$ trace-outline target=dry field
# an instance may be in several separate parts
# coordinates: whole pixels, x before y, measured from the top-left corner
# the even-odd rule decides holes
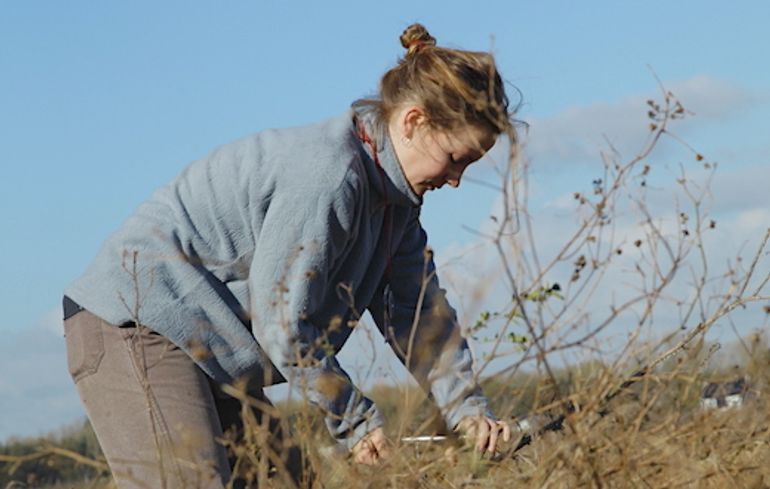
[[[606,401],[624,380],[596,365],[557,372],[559,387],[539,376],[521,374],[515,383],[488,382],[485,386],[498,412],[511,414],[536,413],[540,425],[566,413],[562,429],[536,435],[528,446],[517,449],[520,433],[494,457],[480,456],[457,439],[440,442],[394,443],[393,455],[385,464],[375,467],[360,466],[326,448],[330,444],[318,412],[312,409],[298,410],[299,405],[281,406],[281,412],[293,412],[289,420],[312,470],[315,487],[338,488],[364,487],[425,488],[591,487],[692,488],[770,488],[770,422],[766,387],[770,368],[768,350],[763,344],[747,366],[725,372],[696,373],[699,363],[697,355],[664,365],[657,374],[646,376]],[[110,488],[105,471],[86,469],[89,460],[100,461],[100,455],[84,444],[50,453],[57,440],[49,440],[47,445],[37,444],[37,457],[12,468],[10,463],[3,464],[3,488],[41,487],[52,488]],[[440,426],[429,419],[430,406],[414,388],[407,392],[396,387],[381,387],[370,393],[388,414],[388,430],[394,441],[402,436],[440,431]],[[745,376],[750,383],[745,403],[738,407],[704,411],[699,404],[705,376],[724,379]],[[238,447],[245,451],[243,474],[251,488],[261,478],[260,487],[291,487],[281,472],[268,469],[262,448],[254,445]],[[56,467],[67,480],[48,485]],[[554,397],[558,390],[564,396],[561,402]],[[72,455],[84,451],[84,458]],[[409,406],[402,400],[411,398]]]

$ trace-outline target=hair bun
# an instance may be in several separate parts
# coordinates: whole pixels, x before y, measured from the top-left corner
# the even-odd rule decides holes
[[[400,37],[401,44],[407,51],[407,56],[414,54],[424,47],[427,46],[436,46],[436,40],[423,25],[416,23],[406,28]]]

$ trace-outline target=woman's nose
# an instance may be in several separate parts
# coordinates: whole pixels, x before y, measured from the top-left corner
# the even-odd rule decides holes
[[[451,187],[455,188],[459,187],[461,180],[463,170],[451,170],[451,168],[446,176],[445,180]]]

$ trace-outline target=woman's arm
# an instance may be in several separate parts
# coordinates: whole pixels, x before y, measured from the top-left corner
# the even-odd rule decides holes
[[[265,215],[255,246],[255,252],[250,271],[251,309],[254,336],[282,375],[306,396],[308,400],[322,408],[326,414],[326,424],[333,437],[350,448],[367,433],[383,423],[372,402],[361,394],[338,363],[326,336],[326,325],[315,324],[309,319],[320,308],[330,283],[330,270],[349,239],[355,215],[357,193],[354,184],[345,180],[339,188],[320,189],[318,182],[299,183],[292,192],[276,192]]]
[[[440,288],[432,255],[427,249],[427,237],[419,221],[416,211],[392,261],[392,270],[385,297],[376,297],[370,309],[380,329],[397,355],[424,389],[429,392],[451,428],[455,427],[467,416],[492,416],[474,375],[470,350],[457,322],[455,312],[446,299],[444,290]]]
[[[384,287],[384,293],[375,299],[370,307],[373,317],[395,352],[419,383],[430,395],[441,411],[449,427],[471,441],[479,451],[494,453],[500,440],[509,441],[511,428],[506,422],[497,420],[489,410],[487,400],[482,393],[472,369],[472,357],[466,341],[461,334],[455,311],[449,304],[444,290],[440,288],[431,252],[427,248],[427,236],[419,221],[419,215],[416,211],[393,259],[391,276]]]

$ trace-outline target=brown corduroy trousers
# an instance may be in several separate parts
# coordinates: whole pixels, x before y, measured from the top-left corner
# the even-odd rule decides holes
[[[226,394],[202,372],[187,354],[161,335],[141,326],[117,327],[84,310],[65,320],[68,367],[119,489],[164,488],[206,489],[253,486],[254,482],[243,480],[231,481],[232,467],[237,458],[228,456],[225,439],[238,443],[243,439],[243,413],[269,430],[269,445],[282,449],[283,469],[295,480],[286,481],[289,487],[303,477],[297,472],[301,466],[298,448],[287,444],[277,419],[263,417],[266,410],[254,406],[273,408],[261,389],[249,390],[250,407],[244,410],[242,402]]]

